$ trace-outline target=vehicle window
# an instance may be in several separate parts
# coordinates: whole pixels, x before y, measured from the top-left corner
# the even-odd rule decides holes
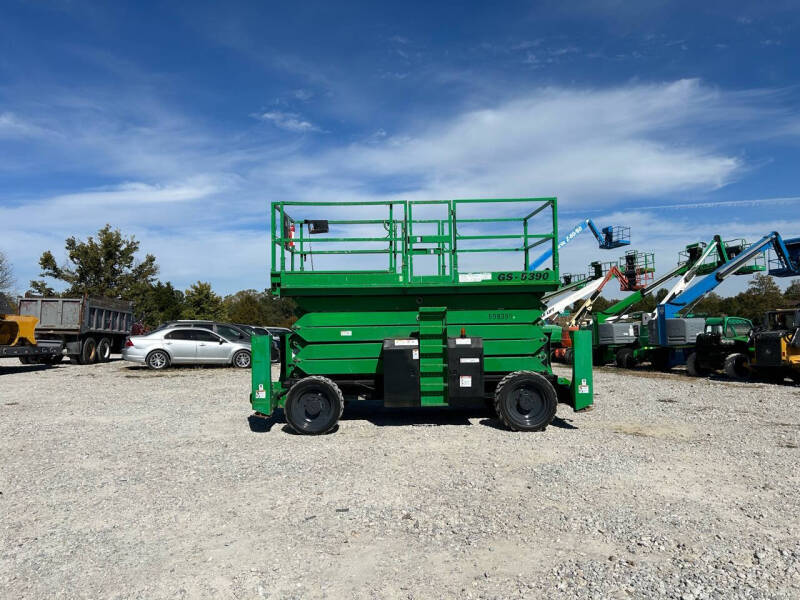
[[[232,327],[227,326],[223,325],[217,325],[217,333],[218,333],[227,339],[231,341],[235,341],[240,340],[246,336],[239,330]]]
[[[193,333],[194,339],[198,341],[210,341],[217,342],[219,341],[219,337],[209,331],[199,330],[195,330]]]
[[[728,334],[730,337],[745,336],[749,334],[751,327],[750,323],[745,321],[733,321],[729,323],[728,330]]]
[[[723,329],[722,325],[709,325],[707,326],[706,327],[706,333],[721,334],[723,333]]]
[[[164,339],[175,340],[190,340],[194,339],[194,332],[187,330],[176,330],[166,334]]]
[[[263,336],[268,335],[269,332],[266,329],[262,328],[253,328],[256,335]]]

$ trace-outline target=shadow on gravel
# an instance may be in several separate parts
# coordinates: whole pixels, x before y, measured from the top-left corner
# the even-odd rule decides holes
[[[248,416],[248,423],[251,431],[255,433],[268,433],[276,423],[285,423],[282,409],[277,409],[270,417],[260,417],[254,414]]]
[[[11,374],[27,373],[60,368],[52,365],[42,365],[38,364],[32,365],[24,365],[20,362],[19,365],[9,366],[0,366],[0,376]]]
[[[470,419],[483,417],[478,424],[507,432],[507,430],[491,411],[481,406],[472,408],[422,407],[410,407],[404,408],[384,407],[381,402],[361,401],[347,404],[340,421],[354,421],[363,420],[379,427],[446,426],[472,426]],[[282,409],[277,409],[270,417],[260,417],[253,414],[248,417],[248,423],[251,431],[255,433],[266,433],[271,431],[274,425],[283,424],[281,431],[293,435],[298,435],[286,422]],[[551,424],[552,427],[564,429],[579,429],[568,420],[556,417]],[[331,433],[337,431],[337,426]]]
[[[568,420],[557,417],[555,417],[549,426],[563,429],[574,430],[580,429],[574,425]],[[480,420],[480,424],[485,426],[504,431],[508,431],[508,429],[495,417]]]

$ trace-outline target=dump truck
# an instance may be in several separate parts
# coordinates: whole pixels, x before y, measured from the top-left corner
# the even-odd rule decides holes
[[[559,399],[580,411],[592,405],[591,332],[573,331],[574,358],[571,380],[554,375],[550,363],[550,336],[541,323],[544,295],[559,288],[557,206],[556,198],[359,202],[274,202],[271,208],[271,291],[278,296],[292,298],[304,313],[283,339],[277,380],[271,379],[271,335],[252,338],[252,385],[250,403],[257,416],[269,416],[280,406],[291,429],[304,434],[324,434],[334,429],[347,402],[378,400],[388,407],[467,407],[489,403],[508,430],[541,431],[553,420]],[[543,243],[553,247],[549,266],[530,271],[530,251]],[[331,217],[344,211],[341,220]]]
[[[0,296],[0,358],[13,357],[18,357],[23,364],[38,363],[54,364],[61,357],[61,344],[36,339],[35,330],[38,320],[32,315],[18,315],[12,308],[5,299]]]
[[[109,361],[111,354],[120,352],[125,340],[130,334],[133,323],[133,303],[115,299],[82,297],[84,298],[54,298],[33,297],[19,299],[19,314],[33,315],[38,321],[35,330],[37,340],[49,343],[59,343],[61,347],[60,357],[67,356],[73,362],[84,364]]]

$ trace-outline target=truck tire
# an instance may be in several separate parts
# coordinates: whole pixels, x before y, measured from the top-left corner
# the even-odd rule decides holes
[[[60,354],[57,354],[51,355],[47,358],[46,363],[52,365],[56,365],[60,364],[63,360],[64,359],[64,355],[59,353]]]
[[[251,353],[245,350],[242,350],[235,353],[232,359],[232,366],[245,369],[250,368],[251,364]]]
[[[145,363],[151,370],[160,370],[169,366],[170,362],[169,354],[162,350],[154,350],[147,355],[145,359]]]
[[[615,361],[617,368],[632,369],[636,366],[636,361],[634,355],[634,351],[630,348],[622,348],[617,351]]]
[[[310,376],[300,380],[292,386],[287,394],[284,411],[287,422],[292,429],[298,433],[309,435],[320,435],[330,432],[336,425],[343,412],[344,400],[340,388],[330,379],[319,376]]]
[[[732,379],[739,380],[747,378],[749,371],[749,360],[743,353],[734,353],[727,356],[724,363],[724,371],[727,376]]]
[[[706,375],[705,369],[704,369],[698,365],[698,358],[696,352],[692,352],[687,358],[686,367],[688,375],[695,377],[701,377]]]
[[[111,340],[108,338],[102,338],[97,345],[97,362],[107,362],[110,360],[111,352]]]
[[[80,364],[85,365],[91,364],[97,361],[97,346],[94,338],[88,337],[83,342],[81,348],[81,352],[79,356],[79,360]]]
[[[31,364],[30,357],[26,356],[19,356],[19,360],[21,364],[26,365],[27,365]]]
[[[800,370],[794,370],[790,371],[789,376],[795,384],[800,385]]]
[[[555,416],[557,407],[557,393],[550,381],[541,374],[531,371],[518,371],[507,374],[499,383],[495,392],[495,411],[503,424],[512,431],[542,431],[550,424]]]

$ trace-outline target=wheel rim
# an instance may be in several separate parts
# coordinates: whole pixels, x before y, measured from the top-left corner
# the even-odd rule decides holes
[[[101,342],[98,348],[98,352],[100,360],[105,361],[110,357],[110,345],[106,342]]]
[[[328,422],[333,417],[334,407],[327,395],[318,390],[309,390],[302,393],[292,405],[291,409],[293,420],[296,423],[304,430],[316,430],[323,424]]]
[[[508,397],[509,417],[514,421],[527,427],[533,426],[539,423],[546,417],[547,409],[546,403],[540,391],[532,385],[520,384],[512,390]]]
[[[238,353],[235,358],[235,363],[237,367],[244,368],[250,366],[250,356],[246,353]]]
[[[157,352],[152,354],[149,362],[152,367],[158,369],[163,368],[166,364],[166,357],[162,352]]]

